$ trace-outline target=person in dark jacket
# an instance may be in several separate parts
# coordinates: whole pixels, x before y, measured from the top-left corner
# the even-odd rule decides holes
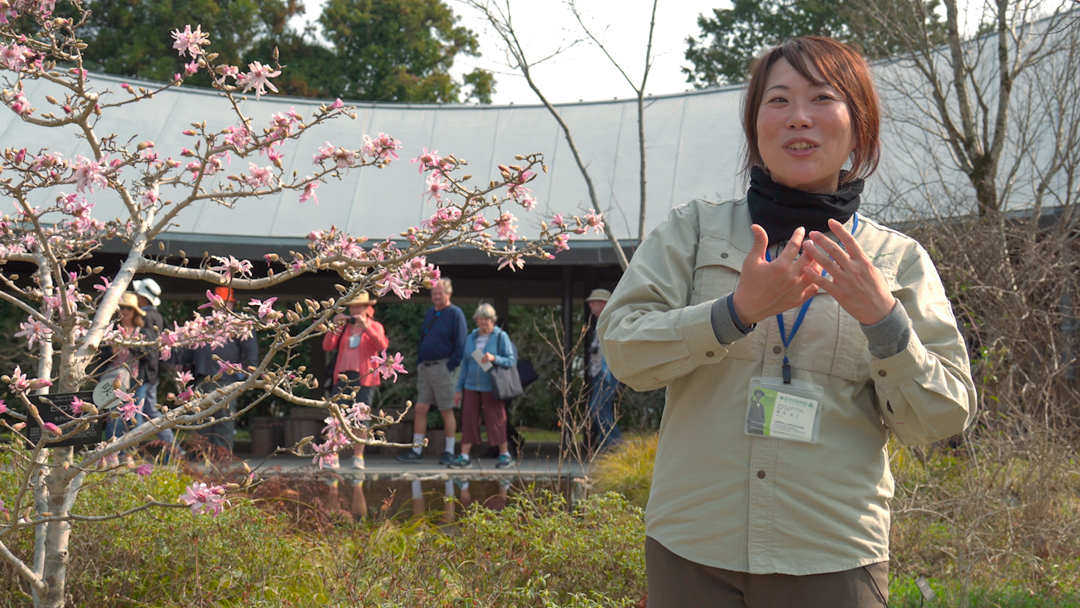
[[[180,365],[192,371],[196,385],[202,392],[209,392],[218,388],[246,380],[248,375],[241,373],[221,376],[217,381],[211,380],[219,371],[219,367],[214,357],[229,363],[238,363],[246,367],[259,365],[257,338],[253,335],[246,339],[232,339],[220,347],[214,348],[207,346],[181,351],[179,359]],[[232,451],[235,438],[235,419],[236,409],[234,401],[229,407],[229,412],[219,412],[220,421],[197,432],[203,436],[212,444]],[[232,311],[236,301],[231,288],[217,287],[214,293],[225,301],[227,306]]]
[[[158,408],[158,390],[162,365],[158,351],[149,352],[140,359],[139,374],[140,383],[135,392],[135,398],[142,403],[141,413],[148,419],[153,420],[163,417]],[[160,304],[161,288],[153,278],[132,281],[132,287],[137,297],[139,309],[143,311],[145,324],[144,330],[149,340],[156,340],[165,328],[165,323],[163,317],[157,308]],[[158,437],[178,450],[182,457],[183,451],[176,443],[176,437],[172,429],[164,429],[158,433]]]
[[[422,447],[426,431],[427,415],[432,404],[436,405],[444,420],[446,443],[445,452],[438,463],[446,465],[452,461],[457,427],[454,411],[455,405],[454,401],[455,373],[462,361],[468,330],[464,312],[450,302],[453,289],[450,279],[444,278],[438,281],[431,290],[433,306],[426,311],[420,337],[417,372],[418,380],[418,396],[415,410],[413,448],[397,456],[398,461],[409,463],[423,462]]]

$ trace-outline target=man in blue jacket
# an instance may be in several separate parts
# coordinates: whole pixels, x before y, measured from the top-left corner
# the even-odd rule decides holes
[[[465,315],[461,309],[450,302],[453,289],[451,280],[443,277],[431,290],[432,307],[427,310],[421,330],[417,372],[418,376],[418,396],[415,410],[413,448],[397,456],[398,461],[417,464],[423,460],[422,447],[426,431],[427,415],[433,403],[437,406],[444,421],[446,444],[445,452],[440,459],[440,464],[447,465],[453,460],[457,426],[454,413],[455,373],[462,360],[466,337],[468,333]]]

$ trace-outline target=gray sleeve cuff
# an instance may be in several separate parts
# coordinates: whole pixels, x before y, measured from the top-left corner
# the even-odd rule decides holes
[[[869,353],[876,359],[884,359],[894,356],[907,348],[911,334],[911,321],[903,306],[897,300],[890,314],[878,323],[870,326],[859,324],[868,340]]]
[[[746,336],[754,327],[746,327],[736,316],[731,302],[732,294],[715,300],[711,309],[711,322],[714,334],[718,341],[724,345],[728,345]]]

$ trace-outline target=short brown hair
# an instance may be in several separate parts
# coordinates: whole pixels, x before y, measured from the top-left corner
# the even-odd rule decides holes
[[[818,86],[828,85],[837,90],[846,103],[852,120],[855,148],[851,156],[852,166],[840,184],[856,179],[868,177],[876,170],[880,155],[880,105],[869,67],[861,54],[849,46],[830,38],[807,36],[788,40],[764,52],[751,64],[743,110],[743,127],[747,145],[743,169],[748,172],[753,166],[764,167],[757,140],[757,119],[769,71],[780,59],[784,59],[803,77]],[[824,77],[825,82],[820,82],[812,73],[807,61]]]

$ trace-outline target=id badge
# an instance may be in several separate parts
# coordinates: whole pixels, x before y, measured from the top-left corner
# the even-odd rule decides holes
[[[785,384],[781,378],[771,377],[753,377],[749,387],[745,434],[817,444],[819,437],[823,390],[821,386],[798,380],[792,380],[790,384]]]
[[[361,336],[357,335],[351,335],[349,338],[348,346],[353,349],[358,348],[360,344],[361,340]]]

